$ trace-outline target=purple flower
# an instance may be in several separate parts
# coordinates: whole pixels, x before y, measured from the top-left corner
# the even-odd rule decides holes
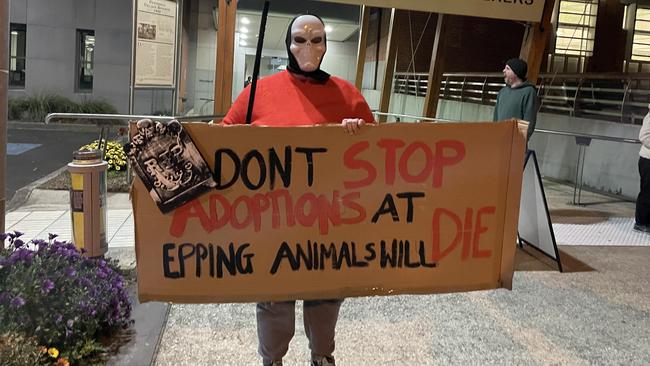
[[[15,229],[14,234],[16,238],[17,238],[24,235],[24,233],[19,231],[16,231]]]
[[[74,324],[74,320],[70,319],[68,321],[67,319],[66,325],[67,326],[65,327],[72,328]]]
[[[3,241],[3,243],[8,236],[7,233],[0,233],[0,241]]]
[[[57,236],[58,238],[58,234],[48,233],[48,236],[49,240],[52,240],[56,238]]]
[[[19,248],[23,246],[24,244],[23,240],[19,239],[15,239],[13,243],[13,245],[15,248]]]
[[[17,309],[25,305],[25,300],[19,296],[16,296],[15,298],[11,300],[10,305],[12,308]]]
[[[66,276],[70,277],[74,277],[76,274],[76,272],[74,268],[72,267],[68,267],[66,270]]]
[[[63,316],[61,314],[57,314],[55,318],[55,322],[58,324],[59,323],[63,320]]]
[[[46,279],[43,283],[41,290],[43,294],[47,294],[54,288],[54,284],[50,279]]]

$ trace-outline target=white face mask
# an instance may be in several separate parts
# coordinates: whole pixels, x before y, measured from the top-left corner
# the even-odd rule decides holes
[[[324,54],[326,50],[324,26],[317,17],[310,15],[305,15],[297,18],[293,23],[291,29],[291,39],[290,50],[296,60],[302,71],[307,72],[311,72],[318,69],[322,60]]]

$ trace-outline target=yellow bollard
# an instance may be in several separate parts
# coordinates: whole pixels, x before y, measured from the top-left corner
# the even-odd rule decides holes
[[[70,200],[71,204],[72,230],[73,242],[78,249],[85,249],[87,257],[97,257],[105,254],[108,248],[106,237],[106,171],[109,163],[102,160],[100,150],[90,150],[88,151],[74,151],[73,156],[73,161],[67,165],[71,178]]]

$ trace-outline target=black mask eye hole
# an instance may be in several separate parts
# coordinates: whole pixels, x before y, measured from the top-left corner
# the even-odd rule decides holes
[[[318,44],[322,42],[323,41],[323,37],[316,37],[311,40],[311,43]]]
[[[297,43],[301,44],[306,42],[308,41],[304,38],[299,36],[295,36],[297,37],[294,37],[294,41]]]

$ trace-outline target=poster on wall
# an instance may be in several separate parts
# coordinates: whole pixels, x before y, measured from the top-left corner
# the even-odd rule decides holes
[[[176,58],[176,43],[177,5],[176,1],[166,0],[137,0],[137,8],[135,24],[135,87],[149,86],[174,87],[175,62]]]
[[[142,180],[136,177],[131,191],[134,219],[139,295],[140,301],[172,301],[181,303],[250,302],[405,294],[421,294],[511,288],[513,275],[526,126],[513,121],[500,123],[392,124],[366,127],[351,137],[338,126],[290,127],[224,126],[184,122],[183,127],[212,172],[215,186],[172,210],[162,212]]]

